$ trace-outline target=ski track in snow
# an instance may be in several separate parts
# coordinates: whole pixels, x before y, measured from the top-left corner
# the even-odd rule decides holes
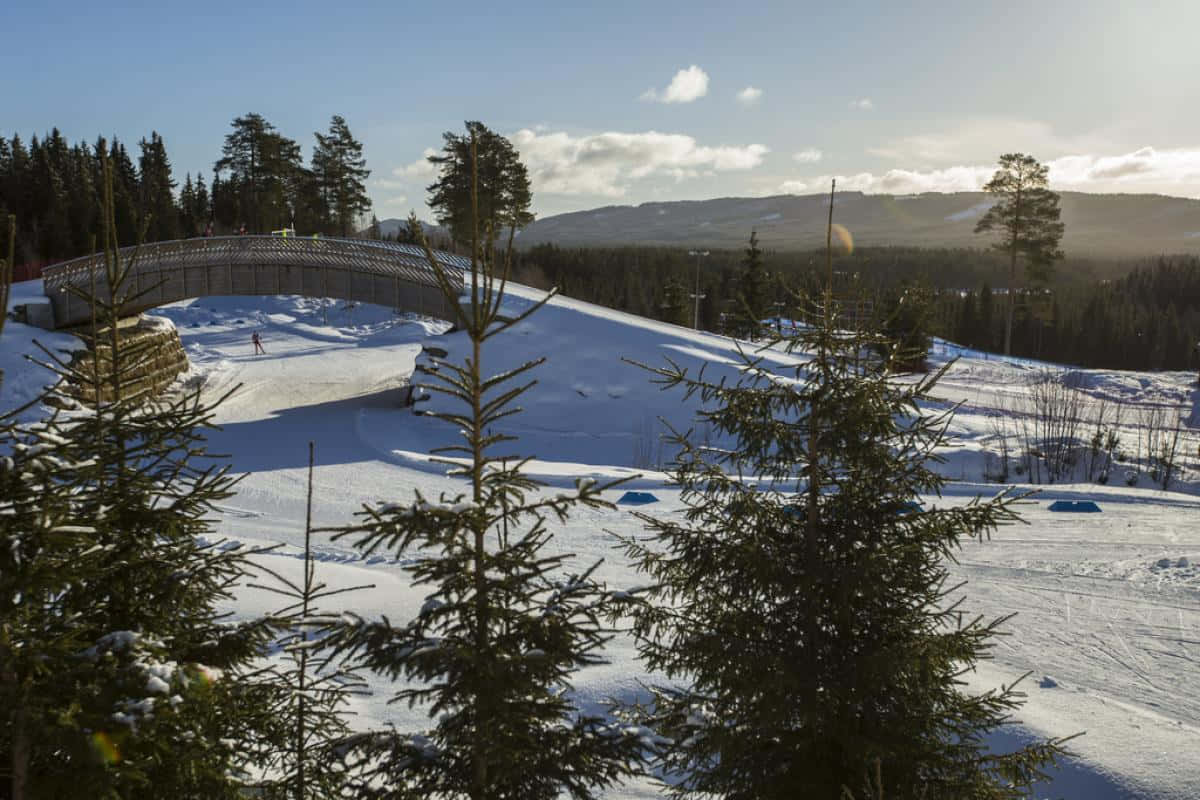
[[[1028,735],[1086,734],[1070,744],[1079,759],[1065,764],[1039,798],[1200,797],[1200,697],[1193,691],[1200,672],[1200,436],[1191,428],[1176,492],[1081,483],[1044,486],[1023,508],[1024,524],[1001,528],[989,540],[966,542],[951,576],[965,581],[966,610],[988,618],[1017,613],[968,684],[981,691],[1030,673],[1021,687],[1029,696],[1018,726],[994,738],[999,747],[1012,746]],[[208,451],[230,456],[236,470],[247,473],[235,497],[222,506],[216,540],[277,549],[255,557],[277,572],[299,575],[309,440],[316,445],[314,524],[345,526],[366,503],[411,501],[414,489],[435,500],[464,490],[425,455],[430,448],[454,440],[448,426],[398,406],[399,388],[409,377],[426,341],[461,356],[462,335],[438,336],[443,324],[398,317],[386,309],[291,297],[217,298],[188,301],[155,310],[178,327],[193,367],[181,380],[215,398],[241,384],[218,411]],[[605,479],[639,476],[624,488],[652,488],[662,501],[643,510],[668,515],[682,506],[656,465],[670,458],[656,444],[658,415],[686,428],[691,410],[649,384],[649,374],[621,361],[622,356],[658,366],[668,357],[693,370],[708,360],[713,376],[736,376],[736,353],[730,340],[560,297],[485,350],[485,370],[498,373],[545,353],[550,361],[535,372],[540,384],[521,402],[527,411],[513,421],[518,451],[540,454],[528,470],[553,486],[570,486],[578,476]],[[1003,359],[938,341],[933,362],[959,357],[937,389],[945,404],[962,403],[950,431],[963,447],[949,452],[942,470],[953,482],[927,505],[954,505],[1001,488],[982,479],[996,415],[1015,413],[1028,394],[1026,383],[1048,365],[1021,359]],[[345,598],[355,613],[406,618],[425,600],[388,552],[361,557],[349,537],[334,542],[317,534],[318,577],[331,585],[375,584]],[[597,575],[619,589],[639,583],[608,534],[637,534],[642,525],[624,506],[613,510],[578,510],[549,546],[586,564],[604,558]],[[1095,403],[1105,400],[1177,408],[1200,425],[1200,397],[1189,374],[1071,370],[1072,380]],[[611,663],[583,670],[574,684],[581,704],[598,709],[608,697],[633,698],[643,678],[632,642],[620,635],[606,647]],[[12,408],[32,395],[47,376],[19,359],[35,336],[55,347],[70,347],[70,338],[8,324],[0,348],[5,376],[0,408]],[[392,686],[374,679],[371,696],[357,703],[355,726],[428,724],[423,711],[386,706]],[[274,601],[267,593],[246,588],[231,610],[240,618],[270,611]],[[1103,514],[1050,514],[1050,500],[1095,498]],[[612,790],[611,798],[657,797],[649,783]],[[509,303],[516,309],[541,295],[515,285]],[[779,369],[803,360],[781,353],[765,353],[766,365]],[[260,331],[268,355],[253,357],[250,333]],[[14,297],[38,293],[33,283],[17,286]],[[1137,419],[1125,422],[1133,437]]]

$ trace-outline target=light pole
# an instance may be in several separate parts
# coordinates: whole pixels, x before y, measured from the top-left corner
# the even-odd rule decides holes
[[[690,250],[688,254],[696,257],[695,284],[695,291],[690,295],[694,300],[694,329],[698,330],[698,323],[699,301],[704,297],[699,290],[699,280],[700,258],[705,257],[709,255],[709,251]]]

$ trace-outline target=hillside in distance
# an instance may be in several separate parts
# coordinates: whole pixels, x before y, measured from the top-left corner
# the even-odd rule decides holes
[[[742,248],[754,228],[763,246],[775,250],[806,250],[824,246],[828,195],[780,196],[644,203],[636,206],[610,206],[540,218],[520,232],[518,240],[523,248],[546,242],[562,245],[603,246],[639,244],[695,247]],[[1061,246],[1070,255],[1136,257],[1159,254],[1200,254],[1200,200],[1145,194],[1096,194],[1063,191],[1061,205],[1066,232]],[[982,192],[926,193],[915,195],[870,195],[859,192],[837,192],[833,220],[848,229],[856,245],[898,245],[932,247],[985,247],[992,239],[973,231],[992,199]]]

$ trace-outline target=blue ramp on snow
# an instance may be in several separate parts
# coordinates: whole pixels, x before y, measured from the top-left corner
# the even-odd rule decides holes
[[[654,495],[648,492],[626,491],[617,502],[620,504],[625,504],[640,505],[658,502],[658,498]]]
[[[1053,512],[1071,512],[1094,513],[1101,512],[1100,508],[1094,501],[1073,501],[1059,500],[1054,502],[1049,506],[1049,510]]]

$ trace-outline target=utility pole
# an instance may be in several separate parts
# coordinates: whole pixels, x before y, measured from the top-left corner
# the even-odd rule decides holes
[[[827,308],[832,303],[833,285],[833,269],[831,241],[832,237],[832,224],[836,185],[836,177],[831,181],[831,186],[827,230],[827,241],[826,245],[827,257],[827,270],[826,303]]]
[[[705,257],[709,255],[709,251],[704,251],[692,250],[687,253],[696,258],[695,282],[695,291],[690,295],[694,300],[694,329],[698,330],[699,301],[706,296],[700,293],[699,277],[700,273],[700,258]]]

